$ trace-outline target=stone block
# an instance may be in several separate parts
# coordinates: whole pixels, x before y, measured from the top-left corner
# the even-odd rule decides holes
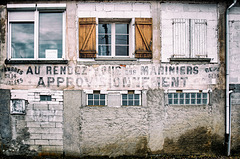
[[[49,110],[63,110],[63,105],[57,104],[49,104]]]
[[[52,145],[59,145],[59,146],[63,145],[63,140],[49,140],[49,144]]]
[[[62,140],[63,138],[63,134],[40,134],[42,135],[42,139],[49,139],[53,140],[54,139],[58,139]]]
[[[38,145],[49,145],[49,140],[35,140],[35,144]]]

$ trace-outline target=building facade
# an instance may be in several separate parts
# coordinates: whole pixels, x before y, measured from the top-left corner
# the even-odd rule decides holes
[[[226,138],[225,88],[225,16],[226,8],[230,5],[223,1],[113,1],[109,2],[89,1],[38,1],[34,3],[26,1],[10,1],[1,5],[1,25],[0,86],[1,90],[0,114],[0,135],[1,154],[6,155],[56,155],[77,157],[88,156],[108,156],[113,157],[120,156],[172,155],[225,155]],[[231,87],[238,88],[238,71],[234,66],[238,66],[237,55],[239,39],[238,33],[239,27],[237,21],[239,11],[236,6],[230,15],[230,64],[230,71]],[[235,154],[239,153],[239,121],[238,100],[239,92],[235,91],[232,100],[233,105],[231,149]]]

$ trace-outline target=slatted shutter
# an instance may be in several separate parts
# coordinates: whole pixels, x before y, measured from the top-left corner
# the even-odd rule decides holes
[[[152,58],[152,18],[136,18],[135,21],[135,58]]]
[[[96,18],[79,18],[79,57],[82,58],[95,58],[96,56]]]

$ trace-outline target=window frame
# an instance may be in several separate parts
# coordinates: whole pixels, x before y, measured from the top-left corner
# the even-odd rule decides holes
[[[86,106],[93,107],[102,107],[107,106],[107,100],[108,96],[107,96],[106,92],[99,91],[97,90],[98,91],[92,90],[88,90],[84,92],[86,93]],[[101,100],[99,96],[99,105],[94,105],[94,95],[100,95],[98,96],[103,95],[105,96],[104,99],[105,97],[104,102],[105,105],[100,105],[100,102]],[[93,94],[91,95],[93,95],[93,105],[89,105],[89,95]]]
[[[172,19],[172,35],[173,45],[172,50],[173,48],[172,58],[208,58],[207,43],[207,19],[203,19],[183,18],[176,18]],[[198,30],[198,34],[196,36],[195,34],[196,30]],[[202,48],[204,49],[199,49]]]
[[[196,106],[202,106],[211,105],[210,99],[211,95],[211,91],[209,90],[168,90],[165,97],[166,99],[166,105],[174,106],[178,105],[183,106],[195,105]],[[195,103],[192,103],[192,95],[195,94],[195,98],[194,99]],[[186,102],[186,98],[189,99],[189,104],[187,103]],[[169,94],[172,94],[172,98],[169,98]],[[198,103],[198,99],[202,100],[201,101],[201,103]],[[189,98],[186,97],[186,94],[189,94]],[[183,98],[179,96],[181,95],[179,94],[183,94]],[[198,94],[202,95],[200,96],[202,97],[198,98]],[[169,102],[169,99],[173,100],[172,101],[172,103]],[[184,103],[180,103],[182,98],[183,102]],[[204,94],[206,94],[207,95],[205,99]],[[203,101],[203,100],[207,100],[206,103],[204,102]],[[177,93],[177,97],[176,98],[174,97]],[[175,100],[177,100],[176,104],[175,101]]]
[[[7,60],[24,61],[35,61],[39,60],[42,61],[57,60],[57,61],[66,59],[65,58],[65,54],[66,50],[65,51],[66,45],[66,4],[60,3],[62,4],[25,4],[27,5],[21,4],[7,4],[7,9],[9,14],[8,15],[8,53]],[[39,20],[40,13],[62,13],[62,57],[58,58],[40,58],[39,55],[40,52],[39,47],[39,35],[40,31]],[[12,29],[11,23],[30,23],[28,22],[32,22],[34,26],[34,53],[34,57],[32,58],[13,58],[12,55],[11,39],[12,37],[11,33]],[[14,20],[10,19],[10,12],[32,12],[33,14],[33,20]]]
[[[137,90],[133,91],[125,91],[121,92],[121,106],[125,107],[126,106],[126,107],[131,106],[135,106],[133,107],[138,106],[142,106],[142,92],[140,91],[135,91]],[[123,105],[123,95],[127,95],[127,96],[131,94],[133,94],[133,105],[128,105],[127,103],[127,105]],[[135,95],[139,95],[139,105],[134,105],[134,101],[135,101],[134,97]],[[127,98],[127,102],[128,104],[128,100]]]
[[[134,33],[135,26],[133,25],[134,23],[134,18],[100,18],[96,18],[97,25],[96,30],[96,58],[133,58],[135,57],[133,51],[134,53],[135,47],[135,45],[134,40],[135,40],[134,36],[135,32]],[[116,24],[128,24],[128,56],[116,56],[116,48],[115,50],[116,42],[115,38],[116,36],[115,29]],[[111,24],[111,56],[105,56],[99,55],[99,48],[98,50],[99,43],[98,38],[99,34],[98,25],[101,24]]]
[[[11,99],[10,101],[10,105],[11,109],[10,110],[10,114],[15,115],[24,115],[26,112],[26,104],[25,99]],[[14,102],[12,101],[20,101],[22,104],[21,110],[19,111],[15,111],[14,108],[13,104]]]

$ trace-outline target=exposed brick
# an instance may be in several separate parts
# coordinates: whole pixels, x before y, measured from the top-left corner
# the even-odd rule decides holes
[[[42,139],[53,139],[51,140],[56,139],[63,139],[63,134],[40,134],[42,135]]]
[[[38,145],[49,145],[49,140],[35,140],[35,144]]]
[[[63,145],[63,140],[49,140],[49,144],[52,145]]]
[[[27,122],[27,127],[41,127],[41,122]]]
[[[40,109],[41,110],[48,110],[48,105],[46,104],[34,104],[34,109],[36,110]]]
[[[63,105],[59,105],[58,103],[58,105],[50,104],[49,105],[49,110],[63,110]]]
[[[54,135],[54,133],[59,134],[57,133],[61,134],[63,133],[63,132],[62,128],[48,128],[49,132],[49,133],[53,133]]]
[[[30,139],[42,139],[42,138],[41,134],[30,134]]]
[[[49,116],[49,120],[47,121],[54,122],[62,122],[63,121],[63,117],[61,116]]]

